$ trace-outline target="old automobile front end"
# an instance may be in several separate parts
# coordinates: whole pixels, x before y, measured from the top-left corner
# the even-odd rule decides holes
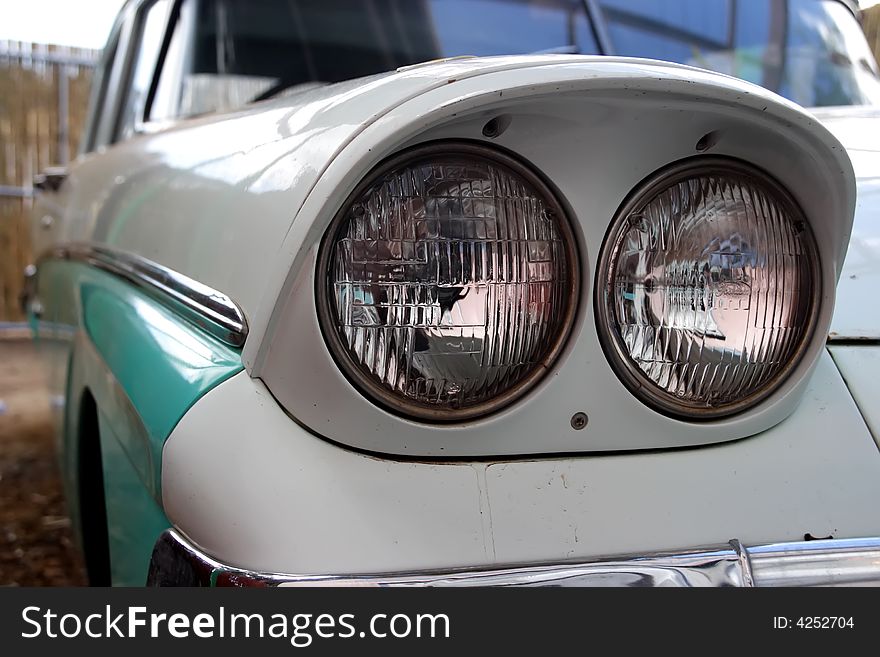
[[[880,524],[872,503],[880,489],[880,459],[869,421],[825,347],[857,199],[852,167],[844,148],[811,114],[760,87],[696,68],[647,60],[556,55],[444,60],[292,93],[231,112],[182,121],[123,124],[142,135],[84,157],[52,200],[63,218],[32,284],[38,331],[55,355],[57,392],[68,398],[65,436],[71,490],[78,495],[85,545],[108,544],[113,582],[142,583],[148,560],[153,584],[824,584],[877,582]],[[140,96],[133,71],[135,115],[161,119],[161,79]],[[217,91],[195,75],[177,100],[198,105]],[[95,482],[107,493],[105,537],[95,523]],[[98,473],[81,465],[94,462],[91,434],[99,434]],[[174,38],[160,39],[160,61],[174,51]],[[186,2],[166,5],[186,25]],[[134,15],[151,3],[130,3]]]
[[[208,392],[182,419],[163,449],[163,506],[177,529],[160,540],[153,562],[152,581],[219,583],[596,583],[719,584],[850,583],[876,579],[877,529],[871,507],[880,459],[870,433],[823,345],[837,271],[842,260],[854,192],[844,151],[809,115],[749,85],[688,69],[647,61],[533,58],[446,62],[400,72],[375,84],[384,99],[396,75],[431,79],[432,87],[371,120],[306,183],[300,208],[269,272],[243,355],[247,370]],[[406,281],[406,237],[400,251],[378,252],[372,268],[338,278],[321,249],[340,236],[340,218],[374,178],[412,162],[458,154],[480,158],[480,151],[514,157],[552,186],[576,242],[577,304],[558,357],[540,356],[541,378],[502,405],[455,417],[461,397],[434,391],[440,410],[395,401],[404,384],[388,385],[382,396],[339,361],[371,352],[370,364],[397,348],[429,351],[428,342],[381,340],[380,320],[397,332],[412,313],[393,313],[394,307],[434,306],[433,317],[449,349],[473,350],[473,332],[465,347],[453,318],[463,316],[472,259],[451,257],[461,269],[449,309],[439,296],[392,302],[357,321],[380,336],[373,347],[328,338],[334,314],[322,315],[319,296],[371,280]],[[731,413],[665,412],[634,394],[601,343],[594,303],[606,290],[601,255],[616,214],[644,179],[685,162],[694,171],[743,166],[787,187],[816,238],[819,266],[804,316],[804,346],[767,395]],[[719,286],[714,293],[716,315],[742,301],[736,285]],[[342,229],[342,239],[382,242],[359,229]],[[382,307],[376,288],[361,293],[360,306]],[[382,211],[382,203],[365,200],[357,218]],[[413,280],[423,287],[438,279],[436,274]],[[794,256],[790,241],[775,246]],[[260,175],[285,181],[279,171]]]

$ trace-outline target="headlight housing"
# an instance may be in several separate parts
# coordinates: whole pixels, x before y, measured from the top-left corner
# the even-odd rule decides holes
[[[526,166],[502,152],[468,143],[439,143],[414,148],[380,165],[351,195],[326,232],[319,257],[316,296],[322,331],[338,364],[354,383],[371,398],[394,411],[425,420],[460,420],[486,414],[512,401],[537,382],[560,351],[571,325],[578,296],[578,267],[570,224],[563,208],[547,185]]]
[[[640,399],[664,413],[691,419],[723,417],[749,408],[772,393],[797,362],[814,329],[819,281],[817,252],[808,222],[788,192],[763,172],[738,161],[721,158],[699,158],[668,168],[644,182],[621,208],[609,229],[598,266],[597,325],[604,350],[627,387]]]

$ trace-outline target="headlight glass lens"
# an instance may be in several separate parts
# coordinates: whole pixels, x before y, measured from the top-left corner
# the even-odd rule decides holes
[[[623,379],[639,397],[666,412],[693,417],[717,417],[740,411],[772,393],[794,361],[811,330],[817,258],[809,227],[789,194],[764,174],[732,161],[719,160],[712,163],[693,163],[668,171],[646,184],[619,213],[607,237],[599,272],[605,277],[603,299],[597,304],[600,334]]]
[[[565,215],[551,192],[535,175],[510,157],[480,147],[460,144],[453,147],[428,146],[384,165],[363,184],[335,221],[322,248],[321,264],[326,278],[317,298],[326,336],[344,370],[375,399],[417,418],[445,420],[473,417],[490,411],[514,398],[539,377],[560,348],[573,316],[576,283],[573,241]]]

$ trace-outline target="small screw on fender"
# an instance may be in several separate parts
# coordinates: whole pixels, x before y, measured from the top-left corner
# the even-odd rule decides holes
[[[586,427],[588,423],[588,418],[586,414],[582,412],[578,412],[573,415],[571,419],[571,424],[572,428],[576,430],[580,430]]]

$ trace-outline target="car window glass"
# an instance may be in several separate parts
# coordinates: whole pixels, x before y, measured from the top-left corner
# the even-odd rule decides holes
[[[118,49],[121,29],[118,25],[113,29],[103,52],[100,63],[95,72],[95,76],[92,81],[92,88],[89,102],[88,119],[89,123],[85,132],[83,142],[80,148],[81,152],[89,152],[95,150],[99,145],[99,134],[104,114],[103,110],[107,103],[108,90],[111,73]]]
[[[880,104],[880,83],[878,79],[876,62],[859,25],[840,2],[826,0],[821,2],[805,0],[791,0],[788,24],[789,35],[786,60],[780,82],[780,93],[805,106],[836,106],[852,104]]]
[[[458,54],[487,55],[518,54],[526,52],[567,52],[589,54],[597,53],[598,49],[581,3],[560,1],[552,2],[505,2],[501,0],[433,0],[429,5],[431,19],[438,42],[437,47],[442,57]]]
[[[120,115],[118,138],[125,138],[131,136],[142,118],[147,94],[151,83],[171,8],[171,0],[158,0],[144,9],[139,19],[137,45],[126,99]]]
[[[835,0],[599,0],[599,6],[615,54],[674,61],[729,74],[761,85],[806,106],[863,104],[880,102],[880,89],[873,60],[857,22],[843,5]]]
[[[182,1],[179,14],[171,27],[172,33],[167,52],[158,75],[158,81],[152,103],[148,97],[145,119],[152,121],[162,121],[180,117],[179,107],[181,91],[181,81],[185,70],[189,68],[190,52],[188,44],[192,37],[196,20],[197,0]]]
[[[397,67],[440,58],[463,55],[492,55],[543,52],[594,54],[598,51],[583,0],[191,0],[184,2],[158,88],[151,119],[164,119],[239,106],[273,87],[345,80],[391,70]]]

